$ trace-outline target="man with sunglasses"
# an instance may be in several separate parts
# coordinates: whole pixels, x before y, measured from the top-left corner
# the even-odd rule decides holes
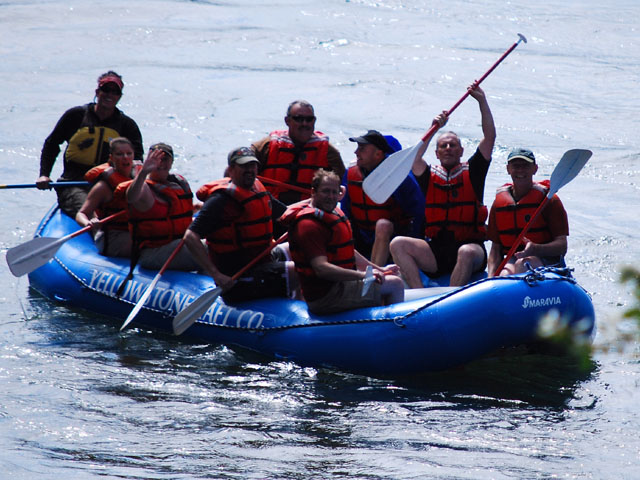
[[[141,133],[135,121],[121,112],[116,106],[122,95],[123,83],[121,76],[111,70],[99,76],[95,96],[95,102],[71,108],[64,113],[44,143],[41,154],[39,178],[35,181],[38,189],[49,189],[51,180],[50,176],[62,143],[67,142],[64,158],[63,174],[58,181],[82,181],[86,172],[95,166],[109,161],[109,143],[113,138],[124,137],[132,142],[135,160],[143,160],[143,149]],[[57,188],[58,202],[62,211],[73,218],[82,206],[88,193],[89,187]]]
[[[311,181],[316,170],[322,168],[336,172],[341,178],[345,170],[339,151],[329,143],[329,138],[320,131],[315,131],[315,123],[316,119],[313,107],[309,102],[302,100],[296,100],[289,105],[284,120],[289,130],[275,130],[268,136],[251,145],[260,163],[259,174],[262,178],[271,179],[279,183],[270,184],[265,180],[265,185],[275,198],[288,205],[309,197],[309,194],[290,189],[285,185],[289,185],[310,191]]]

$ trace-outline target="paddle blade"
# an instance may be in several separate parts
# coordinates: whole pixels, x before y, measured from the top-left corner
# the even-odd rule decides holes
[[[550,180],[550,189],[548,195],[550,197],[554,195],[560,188],[568,183],[575,178],[590,158],[591,158],[592,154],[591,150],[581,149],[573,149],[565,152],[552,174]]]
[[[180,335],[185,331],[203,315],[222,292],[221,286],[208,291],[199,297],[186,308],[177,314],[173,321],[173,330],[175,335]]]
[[[370,287],[374,280],[373,270],[370,264],[366,267],[366,271],[362,290],[361,295],[362,296],[364,297],[367,293],[370,288]]]
[[[416,155],[423,142],[419,142],[415,146],[393,153],[381,163],[367,176],[363,182],[363,188],[368,197],[377,204],[381,204],[385,202],[408,176],[411,170]]]
[[[35,237],[29,241],[8,250],[6,254],[6,259],[10,270],[13,275],[18,277],[31,272],[44,265],[53,257],[62,244],[64,239],[45,237]]]

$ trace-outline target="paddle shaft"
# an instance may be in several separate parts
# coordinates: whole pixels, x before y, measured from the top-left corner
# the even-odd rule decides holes
[[[220,286],[216,288],[208,291],[201,295],[193,302],[175,316],[172,323],[174,334],[179,335],[188,329],[203,314],[207,311],[210,306],[224,290]],[[275,246],[287,240],[289,233],[285,233],[258,255],[231,277],[232,282],[236,281],[248,270],[275,248]]]
[[[273,250],[277,245],[286,241],[288,237],[288,232],[286,232],[281,236],[266,249],[259,254],[253,259],[249,262],[236,273],[231,278],[233,282],[237,281],[238,279],[258,262]]]
[[[295,191],[309,195],[311,195],[311,190],[301,187],[293,185],[283,182],[266,177],[261,176],[257,176],[258,179],[264,183],[273,184],[271,185],[282,187],[290,190]]]
[[[76,187],[85,186],[89,186],[90,183],[86,181],[72,181],[68,182],[50,182],[47,189],[55,188]],[[33,188],[37,188],[37,184],[0,184],[0,189],[12,189]]]
[[[40,267],[46,263],[52,258],[63,243],[90,230],[92,226],[88,225],[72,233],[60,238],[40,237],[36,237],[22,244],[7,250],[6,259],[12,273],[16,276],[20,276],[30,272]],[[106,223],[126,212],[122,211],[100,220],[101,224]]]
[[[132,321],[143,306],[163,274],[167,269],[172,261],[180,251],[185,242],[184,238],[182,238],[174,250],[162,266],[134,307],[121,327],[120,332]]]
[[[526,44],[526,39],[523,35],[519,34],[519,40],[509,47],[502,55],[479,79],[474,82],[475,86],[480,85],[493,71],[523,40]],[[450,116],[458,107],[471,93],[467,90],[463,96],[447,111],[447,116]],[[441,127],[435,122],[422,138],[422,142],[424,142],[428,139]]]

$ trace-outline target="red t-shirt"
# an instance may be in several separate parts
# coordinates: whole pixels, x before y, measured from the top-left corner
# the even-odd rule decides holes
[[[289,233],[289,241],[292,246],[299,246],[298,250],[304,255],[305,263],[310,264],[311,260],[320,256],[327,256],[327,246],[331,240],[332,232],[325,226],[318,221],[308,218],[303,218],[295,224]],[[333,282],[316,277],[299,276],[299,278],[303,295],[307,301],[312,301],[321,298],[327,294],[332,286]]]

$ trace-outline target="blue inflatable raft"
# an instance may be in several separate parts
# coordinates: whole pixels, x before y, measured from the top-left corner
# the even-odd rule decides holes
[[[293,361],[302,366],[325,367],[377,377],[397,377],[441,370],[466,363],[502,348],[539,342],[538,327],[542,318],[549,314],[561,319],[570,328],[578,329],[587,336],[594,332],[595,316],[590,296],[571,276],[567,270],[541,269],[518,276],[480,279],[464,287],[408,290],[407,301],[391,306],[359,309],[328,316],[310,316],[304,302],[280,298],[251,301],[231,308],[219,298],[182,336],[201,341],[252,350],[276,359]],[[115,294],[129,271],[129,260],[100,256],[89,234],[85,233],[64,243],[51,261],[29,274],[30,286],[50,299],[120,319],[125,319],[157,272],[136,268],[134,279],[129,281],[120,298]],[[200,274],[167,270],[162,277],[131,325],[171,333],[173,317],[200,295],[214,287],[212,279]],[[35,235],[58,238],[78,230],[78,225],[55,207],[44,217]]]

